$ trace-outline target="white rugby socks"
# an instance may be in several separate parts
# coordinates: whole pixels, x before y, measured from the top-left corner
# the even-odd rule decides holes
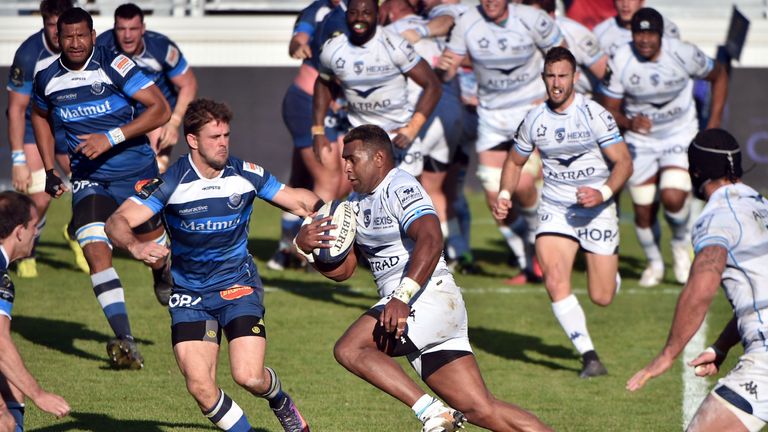
[[[559,301],[552,303],[552,308],[555,315],[564,331],[580,354],[584,354],[586,351],[595,350],[587,329],[585,314],[575,295],[571,295]]]
[[[660,248],[656,241],[657,237],[654,233],[653,228],[642,228],[635,226],[637,237],[646,257],[651,265],[658,270],[663,270],[664,266]]]

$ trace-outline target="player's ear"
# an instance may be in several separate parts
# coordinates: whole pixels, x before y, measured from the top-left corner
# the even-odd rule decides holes
[[[92,44],[95,45],[96,43],[96,33],[95,29],[93,29],[91,30]]]
[[[197,138],[194,134],[188,133],[190,134],[186,134],[186,140],[190,148],[196,150],[198,149],[198,145]]]

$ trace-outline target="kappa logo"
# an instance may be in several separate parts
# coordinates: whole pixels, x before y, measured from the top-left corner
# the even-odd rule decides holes
[[[111,67],[119,73],[124,78],[130,70],[136,65],[131,59],[124,55],[120,54],[111,62]]]
[[[640,81],[640,76],[639,76],[636,74],[632,74],[629,79],[630,84],[634,85],[638,85]]]
[[[220,291],[220,295],[222,299],[227,300],[235,300],[251,294],[254,292],[253,288],[239,285],[236,285],[232,287],[225,290]]]
[[[257,175],[262,176],[264,175],[264,171],[263,167],[251,162],[243,162],[243,170],[246,171],[253,173]]]

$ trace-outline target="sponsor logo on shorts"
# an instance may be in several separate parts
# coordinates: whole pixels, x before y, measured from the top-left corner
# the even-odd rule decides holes
[[[202,301],[202,297],[198,296],[193,297],[193,296],[186,294],[179,294],[175,293],[177,294],[172,294],[169,300],[169,308],[182,307],[194,306]]]
[[[96,182],[87,180],[77,180],[72,182],[72,192],[75,193],[90,187],[96,187],[100,185]]]
[[[259,334],[261,333],[261,329],[257,326],[253,326],[251,330],[254,334]]]
[[[206,336],[210,338],[215,338],[216,336],[216,332],[212,330],[209,330],[206,332]]]
[[[596,242],[611,242],[615,240],[618,235],[618,231],[609,229],[581,228],[577,230],[577,234],[578,238],[584,240],[588,240]]]
[[[227,300],[235,300],[253,293],[253,288],[245,286],[236,285],[231,288],[224,290],[220,291],[220,295],[222,299]]]

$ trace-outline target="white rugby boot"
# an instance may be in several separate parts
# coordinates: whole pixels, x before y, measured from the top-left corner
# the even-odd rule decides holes
[[[660,284],[663,280],[664,274],[664,270],[662,266],[661,270],[650,263],[648,265],[642,273],[638,284],[642,287],[652,287]]]
[[[423,422],[422,432],[453,432],[463,428],[463,424],[466,422],[466,418],[461,412],[445,406],[441,401],[433,398],[433,401],[420,417]]]
[[[673,269],[675,278],[678,283],[684,285],[687,281],[692,263],[691,258],[691,250],[687,243],[688,242],[672,242],[671,247],[673,262]]]

